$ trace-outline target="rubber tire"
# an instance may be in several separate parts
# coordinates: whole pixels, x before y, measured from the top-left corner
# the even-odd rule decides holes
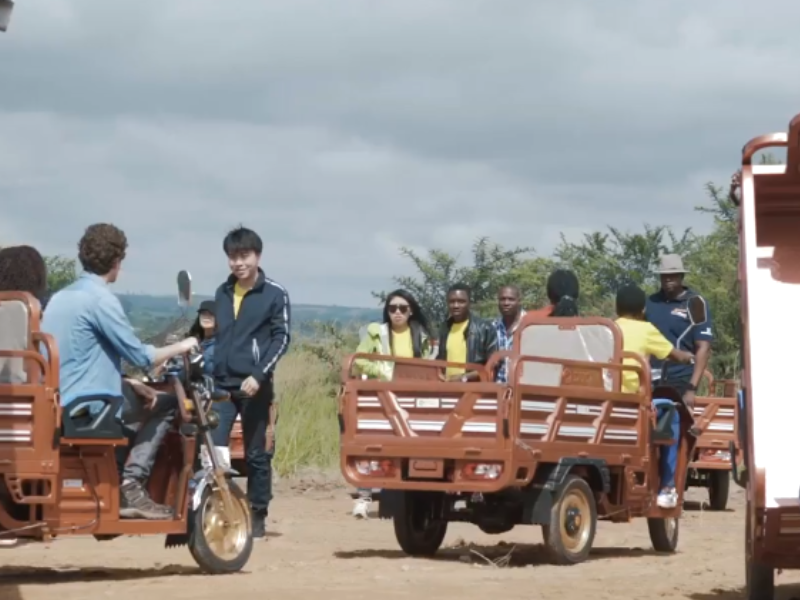
[[[427,526],[420,529],[417,521],[419,511],[427,511],[431,509],[430,504],[437,500],[430,494],[411,491],[404,491],[399,496],[393,516],[393,522],[396,539],[400,547],[405,554],[415,557],[433,557],[441,546],[447,532],[448,522],[441,520],[426,523]]]
[[[775,594],[775,570],[767,566],[754,563],[750,558],[750,549],[751,545],[750,530],[750,511],[748,506],[745,525],[745,571],[746,575],[745,596],[745,600],[774,600]]]
[[[729,495],[731,476],[729,470],[713,470],[708,473],[709,487],[709,506],[712,511],[726,511]]]
[[[675,519],[675,526],[672,535],[669,534],[667,527],[667,519],[659,518],[648,518],[648,528],[651,542],[655,551],[661,553],[676,553],[679,541],[680,525],[680,518]]]
[[[587,559],[591,551],[597,528],[598,520],[597,510],[593,491],[587,482],[581,477],[574,475],[567,475],[559,491],[558,496],[551,509],[549,523],[542,526],[545,551],[551,563],[559,565],[572,565],[580,563]],[[576,491],[584,496],[589,508],[589,532],[587,541],[579,552],[572,552],[565,547],[561,532],[560,513],[562,504],[571,491]]]
[[[236,483],[229,479],[228,484],[234,500],[240,502],[245,508],[248,521],[248,532],[246,541],[240,554],[232,559],[226,561],[218,558],[210,547],[204,535],[202,508],[212,492],[212,488],[210,484],[205,487],[200,504],[200,509],[196,511],[192,510],[189,514],[191,531],[191,535],[188,545],[191,555],[204,573],[213,575],[234,573],[242,570],[250,558],[253,548],[252,525],[249,504],[246,495]]]

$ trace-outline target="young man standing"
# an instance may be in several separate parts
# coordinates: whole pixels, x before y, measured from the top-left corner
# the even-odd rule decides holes
[[[214,442],[221,447],[228,446],[230,433],[237,415],[241,417],[248,481],[247,492],[253,515],[253,537],[264,537],[267,513],[272,494],[272,463],[275,419],[273,379],[275,368],[280,358],[287,352],[290,342],[290,302],[287,290],[276,282],[266,277],[259,264],[263,248],[262,240],[254,231],[240,226],[227,234],[223,242],[223,248],[228,258],[231,275],[215,292],[217,326],[214,362],[214,374],[217,386],[231,393],[231,401],[220,403],[217,407],[221,423],[213,432]]]
[[[439,348],[437,359],[460,363],[486,364],[489,358],[497,349],[497,335],[491,323],[471,314],[470,288],[463,284],[455,284],[448,289],[447,300],[449,317],[441,329]],[[443,377],[449,381],[477,381],[480,375],[474,371],[467,372],[464,367],[448,367]]]
[[[498,308],[500,315],[493,323],[497,336],[497,351],[510,351],[513,346],[513,337],[520,323],[526,312],[521,305],[521,294],[519,288],[513,285],[508,285],[500,288],[498,292]],[[507,359],[500,363],[496,376],[496,381],[500,383],[506,383],[508,375],[507,371],[508,361]]]
[[[665,375],[670,384],[682,393],[685,403],[693,407],[695,394],[710,359],[713,336],[711,313],[707,303],[707,321],[700,326],[691,326],[688,310],[688,299],[700,295],[684,285],[685,270],[680,255],[672,254],[662,256],[658,274],[660,275],[661,289],[648,298],[646,308],[646,319],[651,323],[675,346],[681,337],[680,349],[695,355],[694,365],[669,363]],[[652,357],[650,366],[653,372],[660,373],[664,361]],[[690,326],[690,331],[683,335]]]

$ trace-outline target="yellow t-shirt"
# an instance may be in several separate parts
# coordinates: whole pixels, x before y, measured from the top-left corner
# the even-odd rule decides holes
[[[465,335],[469,320],[459,323],[453,323],[448,334],[446,343],[447,361],[452,362],[467,363],[467,341]],[[465,374],[466,369],[462,367],[449,367],[446,370],[446,376]]]
[[[641,353],[647,360],[651,355],[660,360],[665,359],[673,349],[673,344],[662,335],[654,325],[649,322],[621,317],[615,321],[623,333],[623,351]],[[630,371],[624,371],[622,379],[622,392],[627,393],[637,393],[639,386],[639,379],[637,373]],[[627,365],[638,365],[639,363],[630,357],[622,361]]]
[[[406,328],[406,330],[400,333],[392,332],[392,352],[394,356],[402,358],[414,358],[412,337],[410,328]]]
[[[233,305],[234,315],[236,319],[244,296],[249,290],[242,288],[238,282],[234,284]]]

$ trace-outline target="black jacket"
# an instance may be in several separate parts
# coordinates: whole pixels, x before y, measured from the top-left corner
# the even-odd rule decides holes
[[[467,359],[469,363],[486,364],[489,358],[497,349],[497,333],[491,322],[475,316],[471,315],[465,334],[467,342]],[[453,323],[452,319],[448,319],[440,329],[439,350],[437,360],[447,360],[447,338]]]
[[[233,293],[236,280],[233,275],[218,288],[215,295],[216,309],[216,339],[214,361],[214,376],[221,387],[238,387],[245,378],[252,376],[261,383],[271,383],[275,366],[289,348],[291,311],[288,293],[285,288],[269,278],[260,270],[254,287],[245,294],[240,305],[238,317],[233,316]]]

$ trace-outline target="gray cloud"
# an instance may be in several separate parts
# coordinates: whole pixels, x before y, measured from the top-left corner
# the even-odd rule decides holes
[[[784,129],[796,109],[799,85],[791,77],[799,48],[793,32],[800,5],[782,0],[769,12],[738,0],[596,3],[588,0],[546,5],[522,0],[412,0],[378,3],[366,0],[241,0],[234,5],[206,0],[123,3],[59,0],[43,3],[19,0],[10,31],[1,36],[0,240],[35,243],[44,251],[71,254],[85,224],[108,219],[124,227],[133,244],[120,289],[170,292],[175,269],[189,267],[201,289],[211,290],[227,269],[219,246],[226,229],[242,221],[261,231],[267,243],[265,269],[289,287],[298,302],[370,304],[369,290],[388,287],[390,275],[409,269],[396,253],[399,245],[465,252],[480,234],[549,252],[562,232],[573,238],[608,223],[626,229],[645,222],[706,230],[711,224],[691,210],[703,197],[702,185],[709,180],[724,182],[736,164],[742,143],[762,132]]]

